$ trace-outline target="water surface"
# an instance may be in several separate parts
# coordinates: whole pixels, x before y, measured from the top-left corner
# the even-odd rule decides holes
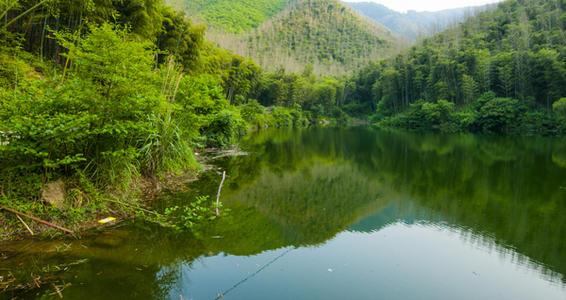
[[[66,299],[181,299],[260,299],[566,299],[566,139],[539,137],[504,137],[386,132],[365,128],[338,129],[317,128],[301,131],[269,131],[256,133],[243,141],[240,148],[249,155],[216,158],[215,169],[205,173],[200,181],[191,184],[190,192],[167,192],[156,204],[157,209],[187,203],[199,195],[215,196],[221,177],[218,172],[225,169],[228,176],[221,195],[225,208],[220,218],[189,233],[181,233],[140,222],[123,222],[115,229],[87,236],[80,240],[48,241],[29,241],[0,244],[0,250],[6,258],[0,260],[0,276],[24,279],[32,274],[60,287]],[[57,298],[53,285],[45,284],[30,292],[10,291],[0,294],[0,298]]]

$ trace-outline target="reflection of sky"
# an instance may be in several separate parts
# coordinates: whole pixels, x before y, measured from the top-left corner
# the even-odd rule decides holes
[[[202,258],[190,266],[180,266],[181,277],[170,293],[170,299],[178,299],[181,293],[185,299],[214,299],[220,291],[224,292],[245,278],[250,278],[224,295],[224,299],[514,299],[566,299],[566,288],[558,279],[552,282],[534,264],[517,264],[516,255],[510,250],[503,251],[486,243],[471,243],[462,238],[467,233],[437,224],[416,223],[409,225],[402,223],[393,223],[377,231],[366,233],[345,231],[323,245],[293,249],[289,248],[267,251],[258,255],[247,257],[223,255]],[[253,274],[269,262],[273,262],[255,275]]]
[[[456,8],[484,5],[504,1],[502,0],[430,0],[426,1],[418,0],[348,0],[344,2],[373,2],[381,4],[391,9],[401,12],[405,12],[409,10],[422,11],[437,11]]]

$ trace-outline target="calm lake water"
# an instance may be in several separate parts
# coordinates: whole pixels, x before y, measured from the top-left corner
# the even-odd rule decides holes
[[[115,229],[86,236],[80,240],[32,241],[0,244],[0,251],[8,258],[0,259],[0,276],[28,279],[31,273],[57,285],[65,299],[217,299],[221,295],[226,299],[566,299],[566,139],[538,137],[494,137],[385,132],[367,128],[335,129],[316,128],[302,131],[269,131],[257,133],[245,139],[240,148],[248,154],[214,159],[215,169],[205,173],[199,182],[191,183],[190,193],[169,192],[156,203],[157,209],[187,203],[199,195],[215,196],[221,177],[218,172],[225,169],[228,175],[222,193],[223,209],[220,218],[189,233],[182,233],[139,222],[122,222]],[[0,298],[59,298],[50,283],[28,293],[0,292]]]

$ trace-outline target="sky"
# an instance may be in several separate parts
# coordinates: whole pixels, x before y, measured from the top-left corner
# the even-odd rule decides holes
[[[402,12],[406,12],[407,10],[426,11],[435,11],[453,8],[465,7],[470,6],[477,6],[491,3],[500,2],[502,0],[343,0],[346,2],[373,2],[382,4],[391,9],[396,10]]]

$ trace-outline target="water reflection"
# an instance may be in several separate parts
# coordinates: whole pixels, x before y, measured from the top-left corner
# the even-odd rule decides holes
[[[242,142],[242,148],[250,155],[220,159],[217,164],[229,174],[222,198],[230,213],[192,233],[180,234],[146,224],[137,223],[78,241],[30,242],[0,245],[0,251],[9,256],[0,269],[0,277],[10,270],[18,277],[41,274],[46,267],[67,266],[67,270],[56,274],[56,281],[74,284],[63,291],[68,298],[173,298],[214,299],[220,291],[229,299],[302,299],[325,298],[447,299],[462,298],[533,299],[564,299],[566,266],[566,195],[566,140],[537,137],[525,138],[400,133],[355,128],[351,129],[313,129],[305,131],[270,131],[257,133]],[[158,208],[191,200],[197,195],[215,195],[221,177],[213,171],[204,174],[202,180],[192,184],[191,193],[169,193],[157,204]],[[53,289],[46,284],[38,295],[53,293]],[[0,295],[7,298],[20,294],[11,291]],[[68,264],[85,259],[89,260],[72,266]]]
[[[562,285],[546,281],[537,270],[528,265],[519,265],[506,254],[462,240],[461,232],[438,224],[422,223],[407,224],[398,221],[379,230],[368,233],[343,232],[323,245],[272,250],[251,256],[220,255],[202,259],[189,267],[182,266],[177,269],[183,278],[168,295],[171,300],[182,295],[195,299],[213,299],[220,291],[226,299],[482,299],[563,299],[565,291]]]

